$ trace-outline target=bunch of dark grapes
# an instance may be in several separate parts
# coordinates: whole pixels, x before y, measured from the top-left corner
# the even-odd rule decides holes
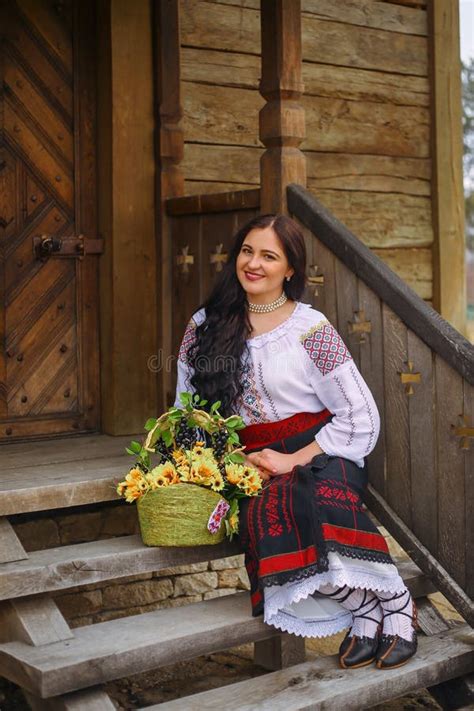
[[[182,418],[178,427],[178,430],[175,437],[176,444],[178,448],[183,449],[189,449],[193,446],[196,441],[196,433],[195,428],[190,426],[184,418]]]
[[[171,456],[169,447],[166,445],[164,441],[160,439],[161,440],[158,440],[155,446],[155,452],[160,454],[163,459],[168,460],[169,460]]]
[[[212,444],[215,453],[216,459],[221,459],[225,453],[228,436],[228,432],[226,429],[222,429],[213,435]]]

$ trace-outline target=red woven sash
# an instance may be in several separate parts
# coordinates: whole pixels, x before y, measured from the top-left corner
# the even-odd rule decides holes
[[[250,450],[263,448],[276,441],[302,432],[331,417],[331,413],[326,409],[316,413],[298,413],[280,421],[249,425],[238,432],[241,442]]]

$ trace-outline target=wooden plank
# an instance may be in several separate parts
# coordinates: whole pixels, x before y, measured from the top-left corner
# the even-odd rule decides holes
[[[295,665],[304,662],[306,658],[305,642],[305,638],[285,633],[275,637],[255,642],[254,649],[254,663],[273,671]]]
[[[429,57],[431,61],[433,157],[433,217],[435,236],[435,246],[434,253],[435,273],[434,303],[437,310],[462,333],[466,333],[466,295],[464,289],[453,289],[452,284],[465,284],[465,265],[463,164],[462,93],[461,77],[459,4],[448,0],[436,0],[432,5]]]
[[[387,102],[374,104],[370,101],[358,101],[322,96],[305,96],[300,99],[306,115],[307,132],[301,147],[306,151],[321,151],[347,153],[362,153],[389,156],[426,159],[430,156],[429,131],[429,113],[426,107],[393,105]],[[258,115],[263,105],[262,98],[253,90],[198,83],[186,82],[183,100],[184,115],[183,126],[186,142],[196,143],[234,145],[258,147]]]
[[[384,526],[418,566],[433,582],[470,625],[474,625],[474,605],[472,600],[440,563],[416,537],[410,529],[370,484],[369,484],[365,497],[368,506]]]
[[[260,677],[233,684],[229,694],[229,686],[205,692],[186,698],[186,708],[190,711],[205,711],[225,707],[230,711],[249,711],[256,708],[262,711],[339,711],[343,708],[349,710],[365,708],[403,694],[464,673],[472,667],[474,652],[472,645],[472,631],[465,625],[457,630],[450,630],[431,637],[420,637],[417,655],[406,665],[386,673],[376,673],[371,666],[342,673],[336,657],[321,657],[313,661]],[[183,698],[147,708],[147,711],[176,711],[183,708]]]
[[[432,250],[428,248],[412,248],[405,247],[394,249],[373,249],[372,252],[381,259],[396,273],[401,277],[401,279],[423,299],[431,299],[433,295],[433,283]]]
[[[236,555],[241,551],[235,543],[226,542],[222,544],[189,548],[146,547],[137,535],[120,537],[32,552],[26,560],[13,563],[6,562],[0,565],[0,599],[18,598],[48,592],[53,592],[79,586],[150,572],[157,572],[167,568]],[[403,573],[411,585],[419,585],[421,579],[419,570],[415,567],[411,567]]]
[[[174,305],[172,342],[173,354],[178,355],[179,349],[187,324],[200,303],[201,283],[202,248],[201,227],[201,218],[199,214],[192,214],[173,218],[171,225],[172,247],[172,273]],[[178,258],[184,256],[194,259],[192,263],[177,265]]]
[[[393,3],[387,4],[359,2],[355,3],[351,0],[341,0],[336,4],[328,0],[302,0],[302,14],[312,14],[321,19],[328,19],[366,27],[373,27],[389,31],[421,35],[427,35],[427,27],[426,12],[420,9],[398,8]],[[216,0],[216,4],[233,5],[239,4],[249,8],[258,10],[260,0],[248,0],[238,3],[234,0]],[[411,0],[406,4],[424,5],[424,2],[417,2]]]
[[[438,540],[437,559],[450,573],[463,589],[466,582],[466,566],[472,555],[472,551],[466,556],[465,451],[460,448],[460,439],[453,434],[452,428],[459,426],[460,416],[463,412],[463,380],[447,363],[436,355],[434,360],[435,400],[436,454],[438,469]]]
[[[215,213],[203,215],[202,220],[202,262],[200,267],[201,277],[201,286],[202,290],[200,296],[201,301],[208,297],[218,275],[222,269],[223,263],[211,263],[212,256],[218,254],[217,249],[219,245],[222,245],[220,252],[228,254],[234,242],[235,224],[235,215],[231,212],[224,213]]]
[[[232,190],[227,192],[199,194],[197,195],[171,198],[166,201],[166,210],[169,215],[177,216],[195,214],[205,214],[217,212],[236,211],[234,210],[257,208],[260,203],[260,189],[252,189],[250,190]]]
[[[377,405],[381,422],[379,437],[375,447],[368,457],[369,482],[384,496],[386,483],[385,479],[386,423],[384,387],[383,352],[382,307],[380,300],[365,283],[358,279],[358,295],[359,309],[364,311],[365,320],[370,323],[371,332],[366,335],[366,341],[360,345],[360,370],[369,387]]]
[[[408,358],[407,347],[407,329],[398,316],[387,306],[383,303],[382,308],[384,366],[384,381],[386,457],[386,496],[387,502],[405,522],[409,527],[411,523],[411,486],[409,425],[408,414],[408,396],[402,383],[400,373],[408,370],[407,362]]]
[[[320,19],[329,19],[363,27],[371,27],[393,32],[420,35],[425,36],[428,32],[426,11],[416,8],[399,8],[392,4],[359,2],[355,3],[351,0],[340,0],[337,4],[330,0],[302,0],[302,12],[311,14]]]
[[[455,625],[453,623],[449,624],[428,598],[424,597],[416,601],[418,621],[424,634],[429,635],[435,634],[451,628]]]
[[[1,516],[0,521],[0,564],[28,559],[28,555],[7,518]]]
[[[106,692],[99,689],[88,690],[76,692],[52,699],[40,699],[27,692],[23,692],[32,710],[33,711],[115,711],[116,707]]]
[[[304,224],[355,273],[394,311],[400,315],[406,325],[445,360],[470,383],[474,385],[474,360],[472,356],[473,348],[471,344],[433,309],[409,289],[406,284],[383,263],[332,214],[306,190],[300,186],[290,185],[288,189],[290,211]]]
[[[323,285],[317,287],[317,294],[315,294],[315,288],[311,286],[312,295],[311,302],[316,309],[322,312],[337,330],[339,325],[338,320],[336,293],[336,260],[332,252],[322,243],[316,237],[312,236],[313,247],[312,248],[312,261],[308,263],[309,271],[309,276],[321,276],[325,279]]]
[[[66,464],[41,465],[23,472],[20,478],[18,469],[10,469],[0,473],[0,516],[26,512],[54,509],[117,499],[114,483],[122,478],[129,464],[122,455],[105,460],[101,459],[82,462],[73,462]]]
[[[467,442],[468,449],[464,450],[465,462],[465,523],[466,527],[465,536],[466,547],[465,551],[466,561],[470,560],[474,546],[474,441],[472,438]],[[474,427],[474,388],[464,380],[463,383],[463,403],[464,407],[463,412],[470,427]],[[468,595],[474,599],[474,565],[466,564],[466,583],[465,588]]]
[[[265,625],[261,617],[252,619],[248,594],[236,594],[174,609],[166,609],[74,629],[74,639],[50,644],[43,648],[15,642],[0,645],[0,667],[4,676],[30,691],[44,697],[53,696],[172,663],[219,650],[273,636],[278,631]]]
[[[56,604],[52,599],[46,596],[36,596],[2,602],[0,606],[0,642],[8,643],[12,640],[19,640],[30,648],[30,645],[46,645],[58,641],[69,640],[73,639],[73,634]]]
[[[431,349],[409,329],[407,335],[407,357],[413,364],[413,371],[420,373],[420,382],[413,384],[413,395],[408,397],[409,439],[409,452],[411,475],[411,497],[412,531],[436,557],[438,550],[438,490],[435,447],[436,409],[445,410],[441,401],[436,401],[434,390],[433,367],[433,355]]]
[[[84,461],[90,459],[103,459],[123,453],[125,462],[125,453],[124,448],[129,444],[132,437],[140,439],[143,435],[140,433],[135,435],[116,437],[99,434],[60,438],[53,440],[30,441],[26,443],[10,443],[6,446],[0,447],[0,470],[4,471],[14,468],[23,471],[45,464],[64,463],[75,461]]]
[[[186,176],[193,176],[194,180],[219,182],[227,179],[231,176],[236,183],[244,183],[258,187],[260,174],[259,163],[263,149],[259,147],[251,148],[239,146],[231,146],[211,145],[187,143],[183,160],[182,167]]]
[[[356,275],[348,270],[346,266],[339,260],[335,259],[335,273],[336,281],[334,294],[336,298],[337,312],[338,332],[349,350],[358,367],[360,363],[360,347],[357,334],[350,332],[350,324],[354,322],[355,314],[359,309],[358,298],[358,287]]]
[[[317,194],[318,200],[356,235],[359,241],[370,247],[384,249],[401,247],[408,248],[415,248],[431,247],[433,240],[433,232],[431,222],[431,203],[427,197],[398,194],[374,193],[367,191],[345,191],[318,189]]]
[[[429,106],[429,82],[427,77],[405,76],[401,84],[399,74],[370,70],[361,71],[356,68],[324,63],[303,62],[302,71],[306,96],[322,96],[343,99],[369,101],[374,103],[385,102],[398,105]],[[182,78],[184,82],[197,82],[222,86],[258,90],[260,75],[260,58],[256,55],[239,53],[238,47],[224,53],[206,47],[198,48],[181,46]],[[363,159],[363,155],[356,158]]]
[[[327,62],[329,56],[333,64],[412,75],[427,76],[427,43],[424,37],[394,32],[388,32],[377,28],[361,27],[340,22],[326,21],[307,15],[303,24],[303,58],[315,62]],[[251,8],[219,4],[219,12],[213,3],[202,3],[196,0],[188,0],[181,5],[182,12],[181,35],[183,45],[230,51],[235,51],[237,38],[239,51],[257,55],[260,49],[259,26],[259,12]]]
[[[367,192],[400,193],[410,195],[429,196],[431,191],[430,180],[430,163],[429,159],[379,155],[364,155],[347,152],[320,152],[312,150],[306,151],[309,188],[316,194],[322,189],[346,190]]]
[[[114,580],[133,575],[164,570],[170,567],[183,566],[197,562],[214,560],[238,554],[240,550],[236,544],[227,541],[223,544],[182,549],[161,547],[153,548],[144,546],[139,536],[122,537],[32,552],[28,560],[0,565],[0,599],[18,598],[48,592],[53,592],[108,580]],[[433,584],[424,576],[416,565],[408,559],[395,560],[399,572],[414,598],[436,591]]]

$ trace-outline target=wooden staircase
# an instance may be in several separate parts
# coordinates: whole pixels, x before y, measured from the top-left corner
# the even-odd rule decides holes
[[[278,634],[259,618],[252,618],[247,592],[171,609],[165,609],[71,629],[50,595],[55,592],[180,565],[234,555],[239,550],[232,544],[187,549],[146,548],[138,536],[126,536],[26,553],[7,517],[14,514],[89,504],[116,499],[113,483],[122,472],[127,459],[117,454],[121,449],[121,439],[98,436],[79,439],[6,446],[0,453],[0,601],[0,674],[22,687],[33,709],[113,709],[112,701],[100,687],[104,682],[249,642],[256,642],[256,661],[273,671],[260,678],[159,705],[164,709],[210,709],[225,706],[230,709],[318,709],[363,708],[385,699],[464,675],[474,668],[474,640],[468,624],[451,625],[441,618],[425,597],[436,589],[411,560],[399,561],[399,570],[420,607],[420,621],[427,635],[420,638],[420,652],[407,666],[386,673],[370,668],[349,672],[339,669],[335,656],[304,663],[301,639]]]

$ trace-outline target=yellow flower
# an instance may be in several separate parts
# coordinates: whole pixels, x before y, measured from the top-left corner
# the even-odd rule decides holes
[[[152,488],[156,489],[157,487],[170,485],[179,483],[180,479],[176,467],[170,462],[166,462],[157,466],[147,475],[147,479]]]
[[[219,473],[215,475],[213,480],[211,484],[211,489],[217,492],[222,490],[224,488],[225,484],[224,480],[219,470]]]
[[[262,481],[257,471],[255,470],[250,470],[246,477],[242,482],[240,486],[248,496],[256,495],[260,491],[262,487]]]
[[[239,528],[239,518],[237,513],[233,513],[228,519],[229,525],[230,528],[232,533],[237,533]]]
[[[225,470],[227,479],[229,483],[238,486],[242,480],[245,476],[245,466],[238,464],[227,464]]]

